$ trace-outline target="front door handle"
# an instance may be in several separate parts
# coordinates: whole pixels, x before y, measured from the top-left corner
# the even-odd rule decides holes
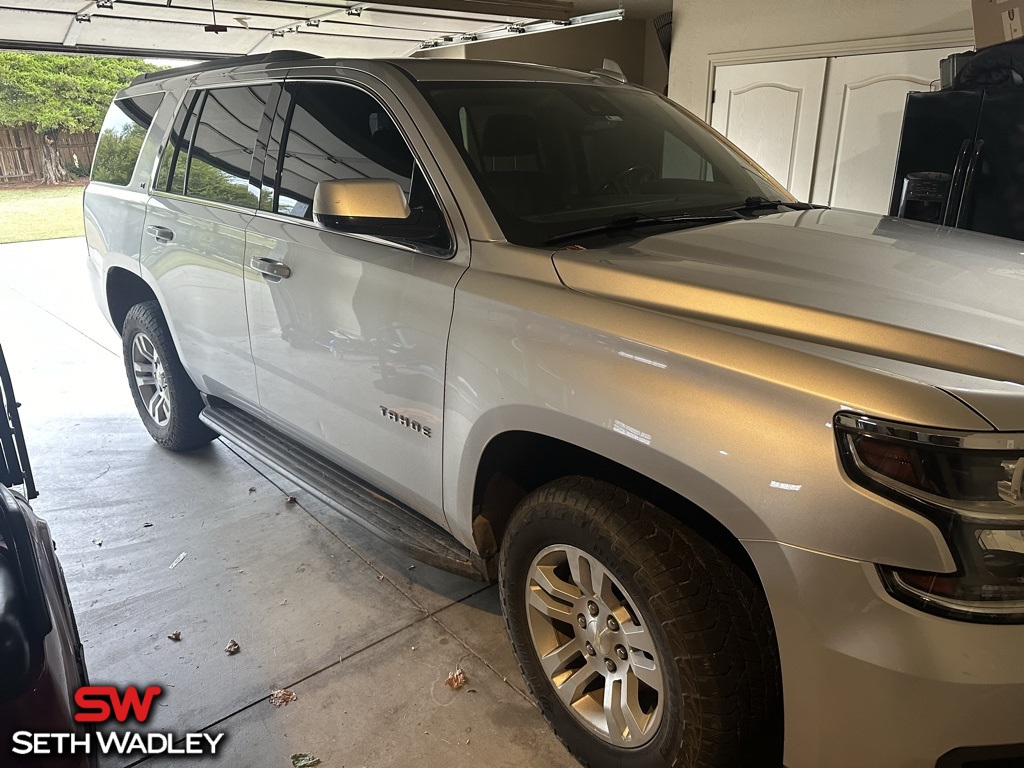
[[[250,261],[250,267],[263,275],[279,279],[289,278],[291,275],[291,268],[281,262],[266,258],[252,257]]]
[[[153,225],[147,226],[147,233],[151,235],[160,243],[166,243],[171,241],[174,237],[173,231],[165,227]]]

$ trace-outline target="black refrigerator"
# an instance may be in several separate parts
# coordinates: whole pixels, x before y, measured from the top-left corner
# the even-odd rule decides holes
[[[945,91],[908,94],[889,214],[1024,240],[1024,87],[994,91]]]

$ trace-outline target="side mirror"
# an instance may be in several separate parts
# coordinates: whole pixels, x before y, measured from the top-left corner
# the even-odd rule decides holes
[[[392,179],[353,179],[349,180],[331,180],[319,182],[315,190],[313,204],[313,216],[315,221],[329,227],[342,230],[363,231],[370,227],[375,228],[386,222],[380,220],[406,220],[411,214],[407,199],[400,185]]]

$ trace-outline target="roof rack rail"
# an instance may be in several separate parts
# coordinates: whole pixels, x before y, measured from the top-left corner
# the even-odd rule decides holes
[[[267,53],[214,59],[197,64],[142,74],[133,79],[131,85],[166,78],[215,70],[228,66],[241,66],[292,60],[319,59],[324,57],[312,53],[294,50],[275,50]]]

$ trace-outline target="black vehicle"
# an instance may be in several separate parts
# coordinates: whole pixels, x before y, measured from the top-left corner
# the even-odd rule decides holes
[[[74,695],[78,688],[88,683],[83,651],[63,575],[47,525],[34,514],[28,502],[37,496],[9,371],[0,346],[0,404],[4,413],[0,421],[0,765],[30,765],[34,768],[78,768],[95,765],[95,759],[84,756],[20,756],[13,754],[15,732],[83,734],[85,728],[74,721]]]

